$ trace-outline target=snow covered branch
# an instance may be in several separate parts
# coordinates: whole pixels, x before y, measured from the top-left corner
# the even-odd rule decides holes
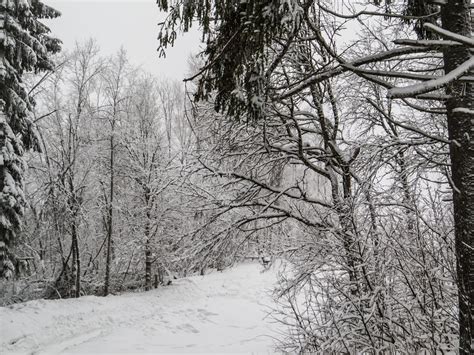
[[[424,26],[426,29],[438,34],[441,36],[450,40],[464,44],[470,47],[474,47],[474,39],[458,34],[449,31],[430,23],[425,23]]]
[[[357,59],[352,62],[344,64],[344,67],[340,66],[323,72],[318,72],[297,84],[297,85],[290,89],[279,97],[279,99],[285,99],[303,90],[311,85],[339,75],[350,70],[348,66],[357,67],[367,64],[375,63],[409,54],[424,52],[430,51],[427,48],[411,46],[409,47],[404,47],[390,50]]]
[[[455,113],[458,113],[474,115],[474,110],[466,108],[462,108],[461,107],[453,109],[454,114]]]
[[[457,68],[453,70],[444,76],[439,78],[435,79],[422,83],[410,86],[390,89],[388,92],[387,97],[392,98],[403,98],[412,97],[433,91],[445,86],[451,82],[456,80],[473,68],[474,68],[474,57],[472,57],[467,61],[465,62]]]
[[[336,12],[327,8],[320,4],[319,3],[319,7],[324,11],[330,14],[340,18],[349,19],[354,19],[358,18],[363,15],[370,16],[376,16],[396,18],[401,18],[407,20],[416,20],[420,19],[433,17],[439,14],[439,11],[434,12],[423,16],[414,16],[392,13],[371,11],[363,10],[356,13],[347,15]]]
[[[458,46],[462,44],[457,41],[451,40],[424,40],[404,39],[397,39],[393,41],[393,43],[399,45],[419,46],[426,47],[434,47],[436,48],[443,47]]]

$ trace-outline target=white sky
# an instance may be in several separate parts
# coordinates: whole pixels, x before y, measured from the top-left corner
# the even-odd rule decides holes
[[[164,18],[164,14],[159,12],[155,0],[55,0],[43,0],[43,2],[55,8],[61,12],[62,16],[53,20],[44,20],[55,36],[63,40],[63,48],[72,49],[77,41],[82,41],[92,38],[96,39],[103,55],[114,54],[121,46],[125,48],[132,64],[137,65],[142,65],[143,68],[159,77],[168,78],[183,79],[188,73],[187,63],[189,55],[199,52],[199,35],[197,30],[178,39],[174,48],[168,49],[166,58],[159,58],[157,50],[158,23]]]

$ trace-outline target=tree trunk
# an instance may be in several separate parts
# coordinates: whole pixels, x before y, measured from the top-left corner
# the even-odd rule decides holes
[[[151,277],[151,267],[152,263],[151,256],[151,252],[150,241],[148,237],[146,237],[145,252],[145,289],[146,291],[151,290],[152,286]]]
[[[80,264],[78,247],[77,234],[75,222],[72,223],[71,244],[72,263],[71,268],[71,282],[70,297],[76,297],[76,298],[80,296]]]
[[[72,267],[71,265],[71,283],[70,288],[69,297],[75,297],[76,293],[76,283],[77,273],[76,262],[75,243],[73,238],[71,241]]]
[[[457,263],[457,280],[459,296],[459,329],[460,337],[459,348],[460,354],[472,354],[474,350],[473,338],[474,334],[473,323],[474,309],[474,210],[474,148],[473,144],[474,132],[474,119],[472,113],[460,111],[456,112],[455,108],[463,108],[474,111],[474,86],[472,82],[455,81],[447,87],[447,94],[451,96],[446,103],[448,114],[447,113],[449,138],[453,141],[450,146],[450,151],[452,170],[454,216],[455,226],[455,243]],[[470,0],[448,0],[441,13],[443,28],[449,31],[469,37],[471,36]],[[455,46],[445,50],[444,55],[445,73],[450,72],[471,57],[469,49],[462,46]]]
[[[78,243],[78,239],[76,221],[76,216],[74,215],[74,219],[72,225],[72,252],[73,256],[72,275],[73,288],[72,289],[72,297],[76,297],[76,298],[80,297],[80,292],[81,284],[80,280],[81,276],[80,263],[80,256]]]
[[[112,123],[112,132],[110,138],[110,180],[109,201],[107,215],[107,238],[106,261],[106,268],[104,286],[104,296],[107,296],[109,293],[110,277],[110,269],[112,250],[113,219],[113,213],[114,191],[114,165],[115,159],[114,152],[114,136],[115,120]]]
[[[145,237],[145,291],[151,290],[152,286],[151,270],[152,264],[151,241],[150,242],[151,234],[150,236],[151,228],[151,220],[150,222],[151,215],[149,203],[150,203],[149,193],[146,191],[146,196],[147,210],[146,214]]]
[[[70,175],[68,178],[68,183],[70,196],[68,200],[68,206],[71,212],[71,239],[72,261],[72,266],[71,270],[72,278],[72,282],[71,297],[80,297],[80,280],[81,276],[80,271],[80,257],[78,240],[78,236],[77,223],[79,211],[79,202],[78,197],[75,190],[73,177]]]
[[[342,171],[342,182],[343,192],[340,196],[339,180],[333,166],[334,162],[328,161],[326,165],[326,169],[329,174],[329,181],[331,188],[331,195],[340,224],[341,229],[339,233],[342,239],[346,260],[346,264],[350,283],[351,294],[356,296],[359,292],[360,284],[359,270],[361,263],[357,250],[357,243],[351,219],[352,217],[352,178],[350,172],[350,163],[344,161],[344,159],[337,151],[331,147],[337,146],[336,137],[337,132],[333,132],[330,127],[329,122],[324,112],[323,106],[321,101],[324,95],[321,90],[317,85],[310,85],[312,99],[317,111],[323,144],[328,156],[333,156],[337,160],[337,164]],[[337,111],[334,98],[332,98],[333,111]],[[328,91],[332,92],[330,85],[327,83]],[[308,60],[308,66],[312,62]]]
[[[111,250],[112,230],[112,225],[108,223],[107,230],[107,238],[106,259],[106,267],[105,271],[104,290],[104,296],[106,296],[109,294],[110,280],[110,272],[111,254]]]
[[[356,247],[357,242],[354,238],[354,230],[352,227],[352,223],[351,219],[352,213],[351,201],[352,193],[350,169],[348,165],[344,165],[341,167],[343,172],[342,178],[343,192],[343,199],[336,201],[340,205],[336,207],[342,230],[341,230],[343,238],[343,243],[346,254],[348,271],[349,271],[349,278],[351,282],[351,292],[354,296],[359,293],[359,286],[360,278],[358,269],[361,263],[358,259]]]

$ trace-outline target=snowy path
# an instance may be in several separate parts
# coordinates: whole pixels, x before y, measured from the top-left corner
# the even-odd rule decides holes
[[[262,267],[257,264],[243,264],[227,271],[175,280],[174,285],[144,293],[131,293],[118,296],[100,297],[89,296],[76,299],[51,301],[39,300],[0,309],[0,354],[20,353],[29,354],[48,354],[142,353],[274,353],[272,337],[277,336],[278,326],[267,317],[267,305],[272,302],[268,293],[276,279],[276,272],[272,270],[261,273]]]

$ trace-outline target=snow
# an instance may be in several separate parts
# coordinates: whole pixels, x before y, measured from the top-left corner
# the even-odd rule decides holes
[[[266,271],[258,263],[246,263],[221,272],[214,272],[204,276],[196,276],[175,280],[172,285],[147,292],[104,297],[88,296],[77,299],[55,300],[37,300],[0,308],[0,354],[60,354],[143,353],[275,353],[274,342],[282,326],[274,322],[268,314],[272,301],[270,290],[278,279],[275,265]]]
[[[442,28],[435,25],[431,23],[427,22],[422,25],[427,29],[440,35],[445,38],[467,45],[469,47],[474,47],[474,39],[455,33]]]
[[[459,107],[452,110],[454,111],[452,112],[457,113],[462,113],[474,115],[474,110],[473,110],[466,108]]]
[[[417,95],[427,93],[445,86],[455,80],[459,78],[471,70],[474,66],[474,57],[472,57],[447,74],[441,77],[427,81],[414,85],[403,87],[397,88],[393,88],[389,90],[387,96],[393,98],[404,98],[413,97]]]

